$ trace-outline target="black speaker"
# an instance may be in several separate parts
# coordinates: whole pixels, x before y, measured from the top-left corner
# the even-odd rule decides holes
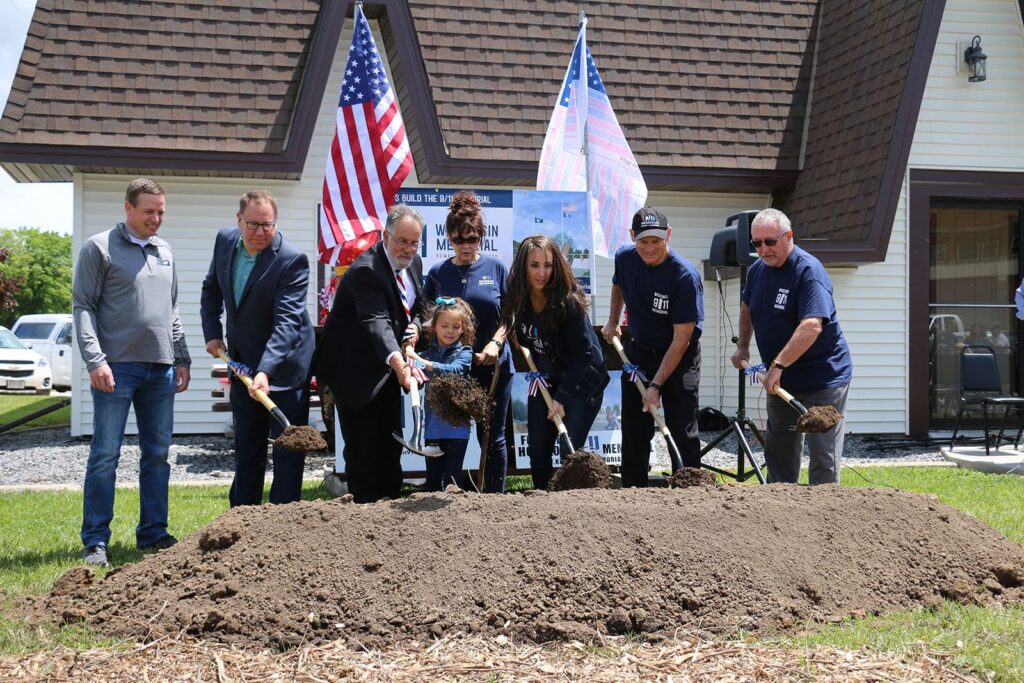
[[[709,262],[712,266],[721,267],[736,267],[738,264],[736,258],[736,232],[735,228],[726,228],[716,232],[713,237],[711,246]]]
[[[715,233],[712,242],[709,261],[713,266],[726,267],[735,267],[741,265],[752,265],[758,258],[756,252],[750,252],[750,225],[759,210],[749,210],[732,215],[727,219],[725,228]]]
[[[729,217],[726,222],[726,227],[735,224],[736,254],[738,265],[751,265],[758,260],[757,252],[750,249],[751,232],[751,223],[760,210],[748,210],[740,212]]]

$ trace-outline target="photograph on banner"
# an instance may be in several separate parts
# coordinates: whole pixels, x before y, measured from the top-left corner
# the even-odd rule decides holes
[[[423,272],[427,273],[434,264],[454,256],[452,245],[447,238],[446,221],[454,195],[463,190],[459,188],[438,189],[412,188],[398,192],[395,202],[405,204],[415,209],[423,216],[425,224],[420,253],[423,263]],[[510,268],[513,252],[513,190],[476,190],[466,189],[475,193],[480,203],[486,228],[486,233],[479,249],[480,254],[497,258]]]
[[[593,247],[593,235],[587,220],[585,192],[537,191],[515,190],[513,194],[514,218],[513,253],[524,239],[534,234],[544,234],[558,243],[575,276],[588,296],[592,293]]]
[[[622,371],[610,371],[611,380],[605,390],[601,409],[590,431],[586,444],[573,444],[576,448],[589,450],[598,454],[610,465],[620,465],[622,437],[621,428],[621,413],[622,409],[620,376]],[[520,372],[513,376],[512,385],[511,407],[513,422],[513,430],[512,441],[516,468],[529,470],[527,413],[528,381],[525,373]],[[554,467],[561,467],[561,445],[558,440],[555,445]]]

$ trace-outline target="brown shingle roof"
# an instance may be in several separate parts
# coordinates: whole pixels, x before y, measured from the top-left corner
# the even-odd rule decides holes
[[[887,176],[886,170],[897,171],[890,161],[899,156],[901,140],[893,138],[899,126],[909,123],[900,117],[901,107],[914,106],[913,119],[903,136],[908,146],[921,94],[908,91],[908,76],[919,39],[928,47],[928,33],[919,31],[927,1],[870,0],[856,3],[825,2],[818,53],[804,163],[794,190],[778,197],[776,205],[792,217],[797,236],[864,242],[869,239],[874,218],[891,224],[888,199],[894,187],[897,195],[905,159],[898,172]],[[930,60],[932,47],[924,51]],[[923,90],[923,77],[917,85]]]
[[[173,0],[146,3],[142,12],[139,3],[51,1],[40,2],[29,31],[25,53],[0,128],[0,141],[39,144],[117,146],[138,144],[138,136],[158,136],[166,146],[180,150],[205,151],[226,149],[225,137],[233,138],[233,148],[245,152],[280,152],[284,146],[319,5],[312,0],[282,3],[275,0],[219,0],[215,3]]]
[[[657,169],[737,169],[797,170],[810,70],[810,43],[817,4],[815,0],[780,2],[719,2],[713,11],[706,2],[639,0],[628,2],[608,2],[592,8],[588,24],[588,43],[618,117],[640,165]],[[486,161],[505,158],[536,162],[577,31],[577,2],[560,0],[548,2],[461,0],[457,22],[449,11],[438,12],[433,1],[411,0],[409,6],[429,78],[441,134],[451,158]]]
[[[841,240],[859,250],[849,262],[877,260],[883,256],[945,0],[830,2],[815,0],[719,0],[712,10],[704,0],[621,0],[592,5],[587,39],[610,97],[650,188],[668,190],[784,191],[776,203],[791,215],[801,236],[822,235],[832,240],[815,251],[826,252]],[[0,161],[19,180],[69,179],[71,171],[162,170],[201,175],[253,175],[294,178],[301,172],[323,93],[339,86],[326,81],[339,39],[348,40],[347,0],[153,0],[141,4],[112,0],[39,0],[12,92],[0,123]],[[528,184],[533,178],[548,119],[575,39],[578,1],[464,0],[443,4],[426,0],[379,0],[365,7],[369,18],[378,19],[421,182],[436,184]]]

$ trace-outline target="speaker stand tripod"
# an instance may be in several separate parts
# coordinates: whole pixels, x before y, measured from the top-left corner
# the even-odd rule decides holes
[[[760,467],[754,458],[745,430],[749,429],[751,433],[764,450],[765,444],[763,436],[755,423],[746,416],[745,405],[745,394],[747,378],[743,370],[738,370],[738,406],[735,416],[729,418],[729,426],[708,443],[700,452],[702,457],[731,435],[735,434],[737,442],[737,468],[735,473],[702,463],[703,468],[742,482],[755,475],[761,484],[766,483]],[[748,460],[753,469],[748,471],[744,468]]]

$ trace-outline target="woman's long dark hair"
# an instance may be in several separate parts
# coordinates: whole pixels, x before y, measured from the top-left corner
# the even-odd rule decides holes
[[[546,302],[541,315],[541,322],[544,329],[551,332],[560,330],[565,321],[570,308],[585,314],[588,309],[586,294],[575,277],[557,242],[544,235],[534,235],[523,240],[516,253],[509,276],[508,295],[503,302],[501,322],[510,332],[514,322],[531,304],[528,270],[529,253],[536,248],[552,254],[553,264],[551,279],[545,288]]]

